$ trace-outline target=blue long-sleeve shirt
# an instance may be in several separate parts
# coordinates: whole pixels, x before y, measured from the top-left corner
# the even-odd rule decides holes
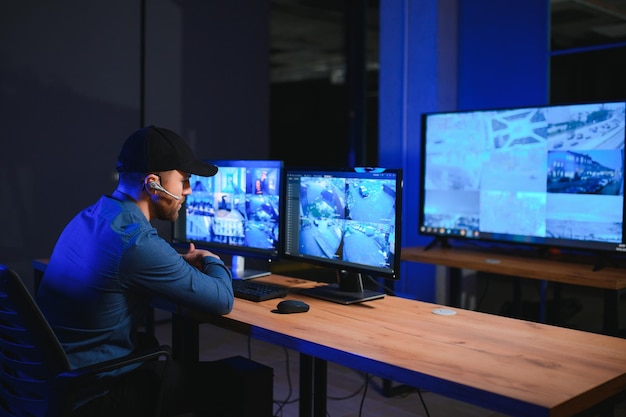
[[[229,313],[233,305],[232,276],[222,261],[210,256],[203,258],[201,271],[187,263],[166,241],[159,237],[156,230],[132,201],[119,200],[109,196],[102,196],[97,203],[78,214],[65,228],[58,240],[36,296],[38,303],[67,353],[72,367],[76,368],[123,356],[133,351],[137,327],[145,317],[152,297],[157,296],[199,311],[220,315]]]

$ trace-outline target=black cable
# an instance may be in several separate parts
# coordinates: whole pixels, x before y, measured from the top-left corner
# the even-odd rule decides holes
[[[288,394],[285,400],[280,401],[280,400],[273,399],[273,404],[277,405],[278,408],[274,414],[274,417],[282,416],[283,410],[285,405],[293,403],[298,401],[298,399],[290,400],[293,393],[293,386],[291,378],[290,367],[290,363],[289,352],[287,348],[283,347],[283,351],[285,352],[285,363],[286,373],[288,385]],[[248,336],[247,340],[247,344],[248,358],[252,361],[252,337]]]
[[[478,298],[476,307],[477,311],[481,311],[481,310],[489,288],[490,287],[491,279],[489,276],[485,276],[485,282],[484,287],[482,293]]]
[[[373,283],[377,286],[379,286],[383,288],[388,295],[395,296],[395,294],[394,290],[387,286],[383,284],[382,284],[371,276],[372,275],[366,274],[364,275]]]
[[[365,385],[362,396],[359,409],[359,417],[363,416],[362,415],[363,407],[365,399],[367,394],[370,378],[371,378],[369,374],[366,374],[365,379]]]
[[[286,373],[288,385],[288,394],[286,398],[282,401],[276,400],[273,401],[278,408],[274,414],[275,417],[282,416],[283,410],[286,405],[293,403],[298,401],[298,399],[290,400],[293,393],[293,388],[290,371],[290,362],[289,353],[288,349],[283,347],[285,353],[286,363]]]
[[[430,414],[424,399],[422,393],[420,389],[417,389],[418,394],[421,402],[426,413],[426,417],[430,417]]]
[[[327,396],[328,399],[335,401],[339,401],[346,400],[352,398],[356,396],[363,390],[365,385],[363,385],[362,385],[354,392],[345,396],[341,397],[337,397]],[[365,375],[366,380],[365,384],[367,383],[367,375]],[[352,369],[350,369],[356,372],[359,372]]]

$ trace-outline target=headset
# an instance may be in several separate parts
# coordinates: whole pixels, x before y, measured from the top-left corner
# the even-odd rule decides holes
[[[166,190],[163,186],[158,183],[154,181],[151,181],[147,183],[148,188],[152,189],[153,190],[160,191],[177,200],[180,200],[181,196],[177,196]]]

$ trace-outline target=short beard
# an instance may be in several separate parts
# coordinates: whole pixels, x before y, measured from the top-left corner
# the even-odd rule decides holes
[[[167,221],[175,221],[179,216],[179,211],[168,204],[161,204],[161,199],[160,199],[154,203],[156,218],[160,220]]]

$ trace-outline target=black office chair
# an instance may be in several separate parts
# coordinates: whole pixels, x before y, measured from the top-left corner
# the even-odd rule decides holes
[[[114,384],[115,378],[95,378],[97,374],[117,369],[135,363],[163,358],[168,362],[171,356],[169,346],[164,345],[142,352],[79,369],[71,369],[66,355],[55,334],[17,273],[0,264],[0,416],[36,416],[57,417],[70,415],[72,406],[76,400],[76,391],[84,392],[84,387],[100,388],[102,383]],[[160,404],[157,404],[157,415],[160,415]]]

